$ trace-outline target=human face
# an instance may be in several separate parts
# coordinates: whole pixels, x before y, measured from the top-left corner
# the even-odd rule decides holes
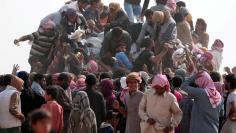
[[[152,87],[157,91],[155,92],[159,95],[163,95],[165,93],[166,89],[164,87],[160,87],[159,85],[154,86],[156,87]]]
[[[75,23],[76,21],[77,16],[75,15],[69,15],[68,17],[68,21],[72,23]]]
[[[43,79],[39,81],[39,84],[42,86],[40,87],[45,87],[46,85],[46,79],[44,77]]]
[[[133,92],[138,90],[139,86],[139,82],[136,80],[129,80],[131,81],[127,81],[127,85],[129,89],[130,92]]]
[[[51,101],[52,100],[51,96],[47,94],[47,93],[46,91],[44,97],[45,101]]]
[[[150,17],[146,17],[146,20],[149,25],[153,25],[154,23],[152,19],[152,16],[148,16]]]
[[[34,124],[32,124],[32,127],[35,133],[50,133],[52,127],[52,123],[51,119],[47,118],[44,119],[39,121]]]

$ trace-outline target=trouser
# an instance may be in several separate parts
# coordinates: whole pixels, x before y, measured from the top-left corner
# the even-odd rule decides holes
[[[20,133],[20,127],[14,127],[12,128],[0,129],[0,133]]]
[[[138,22],[141,15],[141,11],[142,9],[140,5],[141,4],[138,4],[136,5],[125,2],[124,3],[124,8],[127,14],[130,21],[133,22],[134,22],[134,18],[136,17],[136,19]]]

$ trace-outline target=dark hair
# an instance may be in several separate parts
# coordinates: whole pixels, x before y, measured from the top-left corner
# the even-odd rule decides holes
[[[96,85],[96,82],[97,80],[95,75],[91,73],[92,74],[88,74],[86,77],[85,81],[86,85],[91,86]]]
[[[0,86],[5,86],[4,83],[4,76],[2,75],[0,75]]]
[[[175,4],[179,7],[186,7],[186,3],[182,1],[180,1]]]
[[[121,27],[114,27],[112,30],[112,36],[115,37],[116,37],[121,35],[123,30],[122,29]]]
[[[11,83],[13,76],[10,74],[6,74],[8,75],[4,75],[3,80],[3,82],[4,86],[11,85]]]
[[[174,19],[176,22],[177,23],[184,21],[184,16],[180,13],[176,13],[173,18],[174,18]]]
[[[151,17],[153,15],[153,11],[151,9],[147,9],[146,11],[145,9],[144,16],[147,17]]]
[[[98,3],[102,0],[90,0],[90,4],[94,3]]]
[[[18,77],[24,81],[24,89],[29,89],[29,74],[25,71],[21,71],[17,73],[17,77]]]
[[[196,22],[196,24],[199,24],[203,26],[203,30],[206,31],[207,27],[207,24],[205,20],[201,18],[198,18]]]
[[[54,99],[56,99],[58,95],[59,91],[58,93],[58,90],[56,86],[48,86],[45,90],[47,94],[48,95],[49,95]]]
[[[156,0],[157,5],[158,4],[162,4],[166,5],[168,0]]]
[[[210,75],[214,83],[215,82],[220,82],[221,80],[221,76],[219,72],[210,72]]]
[[[45,119],[51,119],[52,118],[51,113],[45,110],[41,109],[36,109],[38,110],[34,110],[30,115],[30,124],[33,125],[31,124],[36,124],[37,122],[42,120]]]
[[[117,69],[119,70],[114,71],[113,75],[113,79],[115,79],[120,78],[125,76],[126,74],[123,70]]]
[[[46,84],[47,86],[52,85],[53,79],[51,74],[49,74],[45,76],[46,80]]]
[[[142,42],[141,47],[143,47],[147,48],[152,44],[153,40],[150,38],[145,38]]]
[[[176,76],[172,78],[172,83],[173,87],[180,87],[182,83],[182,81],[181,77]]]
[[[33,78],[33,81],[39,81],[43,79],[45,77],[41,74],[35,74]]]
[[[100,74],[99,78],[100,82],[102,79],[111,78],[112,78],[111,74],[108,72],[104,72]]]
[[[62,81],[68,81],[69,79],[69,75],[65,73],[61,73],[58,77],[57,80]]]
[[[225,76],[225,80],[230,84],[230,89],[235,89],[236,87],[236,78],[234,74],[230,74]]]
[[[88,3],[89,5],[90,1],[91,0],[77,0],[78,3]]]

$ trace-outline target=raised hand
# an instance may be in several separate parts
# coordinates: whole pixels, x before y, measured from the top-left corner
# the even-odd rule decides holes
[[[18,64],[14,64],[12,71],[12,74],[15,75],[16,75],[17,71],[20,70],[20,66]]]

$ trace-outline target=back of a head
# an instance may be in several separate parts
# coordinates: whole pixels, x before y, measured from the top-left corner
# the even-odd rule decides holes
[[[166,5],[168,0],[156,0],[156,4],[161,4]]]
[[[0,75],[0,87],[5,86],[4,83],[4,76],[2,75]]]
[[[65,73],[61,73],[58,77],[57,79],[60,81],[68,81],[69,79],[69,75]]]
[[[186,7],[186,3],[182,1],[180,1],[175,4],[179,7]]]
[[[182,82],[182,78],[177,76],[176,76],[172,78],[172,84],[174,88],[179,88],[181,86]]]
[[[27,89],[29,86],[29,74],[25,71],[21,71],[17,73],[17,77],[18,77],[24,81],[24,89]]]
[[[117,37],[121,36],[122,32],[123,31],[121,27],[114,27],[112,30],[112,35],[113,37]]]
[[[142,42],[141,47],[142,47],[148,48],[150,45],[151,47],[151,45],[153,42],[154,41],[150,38],[145,38]]]
[[[230,85],[231,90],[232,89],[236,89],[236,76],[233,74],[228,74],[230,75],[226,75],[225,77],[226,83],[227,81]]]
[[[36,82],[41,80],[45,77],[41,74],[35,74],[33,78],[34,81]]]
[[[54,99],[56,99],[59,93],[57,87],[58,86],[48,86],[45,90],[47,94],[48,95],[49,95]]]
[[[177,23],[184,21],[184,16],[180,13],[176,13],[173,18],[174,18],[174,19],[176,22]]]
[[[101,73],[99,77],[101,78],[99,78],[100,82],[102,79],[111,78],[113,77],[109,74],[111,73],[106,72],[102,72],[104,73]]]
[[[147,17],[151,17],[153,15],[153,11],[151,9],[147,9],[146,11],[145,9],[144,16]]]
[[[11,85],[13,77],[13,75],[9,74],[5,75],[3,77],[3,85],[6,86]]]
[[[30,123],[31,125],[36,124],[36,123],[45,119],[51,119],[52,117],[51,113],[45,110],[41,109],[36,109],[38,110],[34,110],[30,115]]]
[[[87,75],[86,78],[85,82],[87,86],[92,86],[96,85],[97,80],[95,75],[91,73]]]
[[[221,76],[219,72],[211,72],[210,75],[214,83],[215,82],[220,82],[221,80]]]

